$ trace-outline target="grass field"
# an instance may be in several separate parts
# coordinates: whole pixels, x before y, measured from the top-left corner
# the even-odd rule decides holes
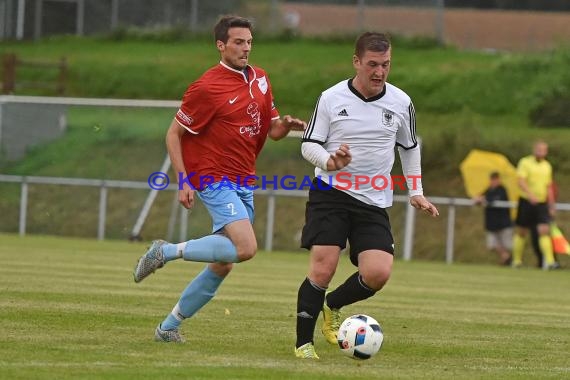
[[[380,295],[354,306],[347,307],[344,313],[367,313],[377,318],[385,331],[385,343],[379,355],[366,362],[358,362],[344,357],[319,334],[314,337],[321,360],[314,363],[293,358],[296,291],[306,272],[308,255],[281,252],[259,253],[253,261],[238,265],[219,291],[218,296],[182,328],[188,342],[182,345],[156,343],[152,341],[154,327],[172,307],[186,283],[202,268],[201,264],[174,261],[140,284],[133,283],[130,271],[145,247],[139,244],[45,237],[21,237],[0,234],[0,323],[5,331],[0,337],[0,379],[169,379],[370,379],[374,378],[421,379],[473,379],[568,378],[570,374],[568,361],[570,300],[568,271],[544,272],[532,269],[514,270],[490,266],[460,265],[420,262],[396,262],[392,279]],[[346,259],[341,262],[333,286],[343,280],[353,269]]]

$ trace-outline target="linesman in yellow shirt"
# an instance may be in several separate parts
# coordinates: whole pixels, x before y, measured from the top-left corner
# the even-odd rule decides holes
[[[539,245],[543,255],[543,270],[557,269],[558,265],[554,258],[549,226],[551,219],[555,213],[555,201],[552,177],[552,166],[546,159],[548,152],[548,144],[540,139],[533,144],[533,154],[520,159],[517,168],[517,175],[520,195],[516,220],[516,232],[513,239],[513,267],[521,266],[526,237],[530,228],[537,226],[539,237]]]

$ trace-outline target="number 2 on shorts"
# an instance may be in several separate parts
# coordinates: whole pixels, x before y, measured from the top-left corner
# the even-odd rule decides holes
[[[230,215],[234,216],[235,215],[238,213],[235,211],[235,207],[233,203],[229,203],[225,206],[229,209],[230,209]]]

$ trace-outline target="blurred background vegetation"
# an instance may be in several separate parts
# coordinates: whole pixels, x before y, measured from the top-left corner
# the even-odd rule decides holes
[[[567,190],[570,185],[570,112],[570,49],[564,46],[549,52],[525,53],[463,51],[422,38],[394,37],[392,70],[388,81],[404,90],[413,98],[417,114],[417,131],[422,140],[424,185],[428,196],[465,196],[458,163],[474,148],[504,153],[514,165],[522,156],[530,154],[532,141],[541,137],[550,144],[550,158],[560,190],[560,202],[570,201]],[[210,37],[191,37],[185,32],[172,30],[153,33],[124,31],[103,37],[52,37],[39,43],[19,42],[0,42],[1,52],[12,52],[27,60],[56,60],[65,55],[69,68],[66,96],[87,97],[158,99],[180,99],[188,84],[217,62],[219,57]],[[7,174],[115,179],[145,181],[150,173],[158,170],[165,155],[164,135],[175,110],[115,109],[75,107],[68,109],[68,128],[64,137],[52,143],[34,147],[22,161],[0,161],[0,173]],[[354,35],[328,37],[294,38],[287,34],[270,36],[256,35],[250,62],[268,70],[280,114],[291,114],[308,120],[320,91],[354,74],[351,63]],[[98,190],[44,185],[30,187],[28,232],[95,237],[97,224]],[[460,261],[494,262],[496,258],[485,250],[481,208],[458,209],[456,232],[456,259]],[[300,157],[300,140],[291,138],[278,142],[268,142],[258,162],[258,175],[312,175],[312,168]],[[127,238],[146,195],[146,191],[110,190],[106,237],[120,239]],[[303,223],[304,198],[279,198],[274,242],[276,249],[298,250],[298,235]],[[437,221],[421,216],[417,218],[414,257],[443,260],[445,249],[446,208],[442,208],[442,215]],[[0,232],[18,232],[19,185],[0,184]],[[171,191],[159,195],[141,234],[146,240],[164,236],[173,196]],[[190,237],[209,232],[209,217],[200,205],[190,216]],[[397,242],[402,241],[404,205],[396,204],[390,212]],[[257,227],[260,243],[264,240],[265,198],[257,197]],[[24,80],[53,80],[53,73],[30,69],[17,73]],[[570,215],[560,214],[560,224],[570,226]],[[31,90],[17,95],[48,95],[38,90]],[[395,172],[401,171],[397,162]]]

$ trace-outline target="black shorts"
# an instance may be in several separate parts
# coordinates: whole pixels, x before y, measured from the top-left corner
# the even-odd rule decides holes
[[[322,183],[309,191],[309,200],[306,205],[305,224],[302,234],[301,243],[302,248],[310,249],[314,245],[331,245],[338,246],[342,249],[346,248],[347,239],[350,245],[350,258],[352,263],[358,267],[358,254],[371,249],[385,251],[393,255],[394,251],[392,234],[388,215],[385,209],[363,203],[344,192],[333,188],[325,189],[329,184]]]
[[[527,199],[521,198],[519,200],[516,220],[515,225],[527,228],[531,228],[539,224],[550,224],[550,218],[549,211],[547,203],[539,203],[534,205],[530,203]]]

